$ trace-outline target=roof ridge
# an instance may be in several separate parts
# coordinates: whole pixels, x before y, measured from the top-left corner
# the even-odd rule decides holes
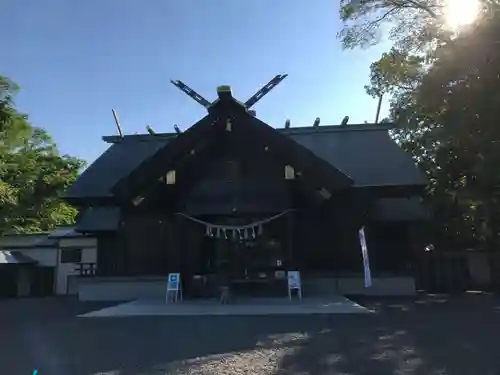
[[[341,125],[337,125],[311,126],[301,127],[279,128],[275,129],[281,132],[292,135],[299,134],[329,133],[337,132],[368,131],[387,131],[394,128],[394,124],[384,123],[378,124],[352,124],[343,126]]]
[[[298,126],[287,128],[273,128],[279,132],[288,135],[323,133],[341,132],[360,131],[387,131],[395,127],[395,125],[391,123],[365,123],[363,124],[350,124],[345,126],[337,125],[305,126]],[[157,141],[169,139],[176,137],[179,134],[175,132],[167,133],[157,133],[153,135],[147,133],[135,134],[128,134],[123,136],[123,138],[117,135],[109,136],[103,136],[102,140],[108,143],[116,143],[133,140],[136,141]]]

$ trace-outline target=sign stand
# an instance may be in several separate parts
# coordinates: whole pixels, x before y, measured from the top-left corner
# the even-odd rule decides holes
[[[302,293],[301,284],[300,271],[288,271],[287,273],[288,285],[288,292],[289,300],[292,300],[292,290],[297,290],[297,292],[299,300],[302,300]]]
[[[173,294],[173,302],[177,302],[178,300],[182,301],[183,296],[182,295],[182,287],[180,273],[169,273],[167,281],[166,298],[166,303],[169,303],[170,299],[169,297]]]

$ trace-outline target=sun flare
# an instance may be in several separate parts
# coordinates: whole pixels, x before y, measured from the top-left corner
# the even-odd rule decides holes
[[[451,29],[456,30],[462,27],[473,23],[478,16],[480,11],[480,0],[446,0],[445,11],[445,17],[447,26]]]

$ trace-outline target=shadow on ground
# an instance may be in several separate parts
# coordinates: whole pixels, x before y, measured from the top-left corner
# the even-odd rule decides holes
[[[500,367],[498,340],[500,336],[500,304],[495,296],[483,295],[466,295],[462,296],[426,296],[413,300],[401,299],[385,300],[367,299],[356,301],[378,311],[377,314],[362,315],[245,317],[154,317],[79,319],[74,315],[103,306],[80,304],[74,301],[56,299],[0,301],[0,374],[30,374],[33,368],[39,368],[39,375],[56,375],[111,374],[115,375],[184,374],[375,374],[497,374]]]

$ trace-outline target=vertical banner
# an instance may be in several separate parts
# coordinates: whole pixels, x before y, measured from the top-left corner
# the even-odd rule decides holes
[[[364,272],[364,285],[366,289],[372,285],[371,271],[370,268],[369,258],[366,241],[364,229],[364,227],[362,227],[359,231],[359,237],[362,253],[363,264]]]

